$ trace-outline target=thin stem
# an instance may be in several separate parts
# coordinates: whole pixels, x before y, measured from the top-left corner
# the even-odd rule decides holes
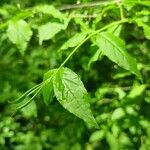
[[[12,118],[17,112],[17,111],[23,108],[29,104],[30,104],[40,91],[41,89],[40,87],[37,92],[24,104],[16,108],[16,112],[15,110],[11,116]]]
[[[99,16],[98,14],[88,15],[76,14],[71,17],[73,18],[95,18]]]
[[[122,0],[115,0],[116,3],[118,7],[119,7],[121,20],[124,20],[125,16],[124,18],[124,13],[123,9]]]
[[[74,49],[64,61],[60,66],[59,68],[63,67],[66,63],[76,51],[79,47],[91,37],[91,35],[90,35],[84,39],[79,45],[74,48]]]
[[[124,20],[117,21],[109,24],[98,30],[93,32],[88,36],[76,47],[74,49],[64,61],[60,66],[59,68],[64,66],[66,63],[71,57],[78,49],[78,48],[90,38],[95,35],[107,29],[108,28],[112,27],[112,26],[127,22],[130,20],[126,19],[122,19]]]
[[[112,27],[112,26],[127,22],[129,21],[127,18],[126,20],[122,20],[114,22],[105,26],[102,28],[98,30],[93,32],[88,36],[77,46],[73,49],[73,50],[68,56],[62,63],[57,70],[50,78],[45,81],[44,82],[42,86],[46,85],[47,83],[51,81],[52,77],[56,74],[59,69],[65,65],[72,56],[78,49],[78,48],[90,38],[95,35],[103,31],[104,30],[106,30],[108,28]]]
[[[125,19],[124,15],[123,8],[122,4],[119,5],[120,12],[121,20],[124,20]]]
[[[36,85],[27,91],[23,94],[17,99],[14,101],[7,101],[10,103],[17,103],[21,101],[21,98],[22,100],[25,96],[29,96],[30,95],[38,89],[41,85],[41,83],[37,85]]]
[[[33,100],[40,91],[41,90],[41,86],[34,95],[24,104],[18,107],[17,106],[17,110],[21,109],[26,106],[33,101]]]

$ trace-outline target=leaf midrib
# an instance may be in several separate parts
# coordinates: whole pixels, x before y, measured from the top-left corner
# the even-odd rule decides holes
[[[126,55],[128,55],[123,52],[125,51],[122,51],[120,47],[113,42],[109,40],[111,39],[107,38],[104,34],[101,34],[102,37],[111,43],[114,47],[118,49],[119,51],[123,56],[124,57],[127,59]]]

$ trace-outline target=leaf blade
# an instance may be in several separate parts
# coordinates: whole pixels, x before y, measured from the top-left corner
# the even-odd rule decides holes
[[[136,20],[138,26],[143,28],[143,30],[145,38],[148,38],[146,39],[150,40],[150,26],[139,20]]]
[[[41,45],[43,44],[41,43],[45,40],[47,40],[51,39],[64,28],[64,25],[59,23],[53,22],[49,22],[49,23],[42,25],[38,28],[39,43]]]
[[[52,5],[48,5],[44,4],[45,5],[40,5],[35,7],[35,9],[36,11],[41,13],[50,15],[54,17],[54,18],[58,18],[58,19],[62,20],[63,16],[63,14],[53,6]]]
[[[117,37],[112,34],[106,32],[102,32],[98,37],[97,40],[97,44],[102,51],[104,55],[105,55],[111,60],[116,63],[120,66],[136,75],[139,79],[141,79],[141,75],[138,69],[137,68],[137,64],[135,59],[129,55],[125,48],[125,44],[124,41],[123,41],[118,37]]]
[[[33,34],[31,28],[30,30],[30,26],[23,20],[20,20],[16,21],[11,21],[8,26],[7,33],[7,35],[10,41],[14,44],[16,44],[17,48],[19,49],[21,54],[24,55],[28,43],[31,38],[32,34]]]
[[[77,33],[67,41],[61,46],[60,50],[63,50],[77,46],[79,43],[80,45],[80,42],[84,40],[87,34],[88,33],[86,33],[80,32],[82,33]]]
[[[57,69],[52,69],[54,70],[51,70],[45,73],[44,76],[43,80],[43,84],[44,84],[42,88],[42,94],[44,99],[44,103],[47,105],[49,105],[50,101],[51,102],[54,95],[53,87],[53,83],[52,79],[53,81],[53,76],[56,70]],[[47,79],[48,80],[49,78],[49,82],[48,83],[44,83]]]
[[[95,119],[92,114],[91,109],[90,111],[90,106],[89,101],[88,103],[89,98],[88,94],[82,82],[79,78],[74,72],[67,68],[61,68],[58,72],[54,78],[53,82],[54,88],[54,92],[57,99],[64,108],[78,117],[82,119],[87,123],[92,126],[98,127],[98,126]]]

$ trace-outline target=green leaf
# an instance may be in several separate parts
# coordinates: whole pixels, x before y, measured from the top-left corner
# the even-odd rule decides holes
[[[76,46],[82,42],[85,38],[87,34],[88,33],[82,33],[84,32],[80,33],[77,33],[71,38],[66,42],[64,43],[60,49],[60,50],[64,50],[70,48],[71,46],[71,48]]]
[[[30,104],[23,108],[22,108],[21,112],[22,112],[24,117],[26,118],[37,117],[37,107],[35,101],[32,101]]]
[[[59,32],[64,28],[64,25],[59,23],[54,22],[50,22],[46,24],[39,27],[38,31],[39,33],[39,40],[40,46],[44,40],[48,40],[51,39]]]
[[[124,109],[120,107],[120,109],[118,106],[117,110],[116,108],[112,114],[112,117],[111,118],[113,121],[122,119],[125,115],[125,113]]]
[[[149,26],[146,24],[138,20],[137,22],[138,26],[143,28],[145,37],[150,40],[150,26]]]
[[[42,13],[50,15],[54,17],[54,18],[58,18],[58,19],[62,20],[63,16],[61,12],[60,14],[60,11],[55,8],[54,6],[50,5],[38,5],[40,6],[36,6],[35,9],[36,11]]]
[[[146,85],[144,84],[139,85],[141,84],[134,84],[132,89],[128,95],[127,97],[131,99],[137,98],[138,96],[142,95],[142,94],[145,90],[146,89]]]
[[[105,131],[103,130],[100,130],[93,132],[91,136],[90,137],[89,141],[93,143],[93,142],[97,142],[103,139],[105,135]]]
[[[74,72],[67,68],[61,68],[57,73],[54,78],[53,82],[54,90],[55,95],[57,99],[64,108],[78,117],[82,119],[87,123],[90,125],[98,128],[97,122],[96,121],[91,112],[90,107],[89,101],[90,99],[88,94],[82,82],[78,76],[78,75],[74,73]]]
[[[120,33],[122,29],[122,25],[115,25],[113,26],[106,31],[118,37],[120,36]]]
[[[144,0],[141,0],[137,1],[137,4],[143,5],[149,7],[150,7],[150,1],[148,0],[142,1]]]
[[[31,38],[32,34],[32,30],[31,30],[29,25],[23,20],[19,20],[17,21],[13,21],[9,22],[8,28],[7,30],[7,34],[9,39],[12,43],[16,44],[17,48],[19,49],[21,54],[24,55],[28,43]]]
[[[128,145],[132,145],[132,143],[129,137],[126,133],[121,132],[119,138],[118,137],[119,140],[119,144],[122,145],[126,145],[127,146]]]
[[[119,150],[119,145],[118,141],[114,136],[112,133],[108,132],[107,131],[106,138],[106,139],[110,147],[110,150]]]
[[[97,44],[102,51],[104,55],[105,55],[111,60],[120,66],[127,70],[128,70],[134,74],[137,75],[138,78],[141,79],[141,75],[138,69],[137,68],[137,64],[135,59],[130,56],[126,50],[124,41],[110,33],[104,32],[103,32],[98,36],[97,40]]]
[[[88,64],[88,68],[90,68],[91,64],[99,59],[100,56],[102,56],[102,52],[101,49],[98,49],[95,54],[91,57]]]
[[[51,70],[44,74],[44,77],[43,82],[44,86],[42,88],[42,92],[45,104],[48,105],[49,105],[49,104],[52,100],[54,95],[53,86],[53,76],[56,71],[56,69],[52,69],[54,70]],[[50,81],[47,81],[48,80]],[[48,83],[45,83],[46,82]]]
[[[128,8],[132,8],[133,6],[137,4],[137,0],[122,0],[123,5],[127,6]]]
[[[124,6],[128,8],[129,9],[130,9],[137,4],[143,5],[149,7],[150,7],[150,1],[148,0],[142,1],[144,0],[123,0],[122,2]]]

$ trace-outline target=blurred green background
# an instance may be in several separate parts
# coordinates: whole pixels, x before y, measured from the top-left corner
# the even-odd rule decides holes
[[[142,28],[138,27],[134,24],[126,24],[121,28],[120,37],[124,39],[126,43],[128,52],[137,59],[139,69],[143,77],[143,84],[133,75],[127,71],[119,67],[104,56],[97,61],[91,64],[91,68],[88,70],[88,64],[91,58],[97,50],[97,46],[88,41],[82,45],[74,56],[65,64],[79,75],[91,97],[91,108],[97,121],[100,126],[99,130],[92,128],[87,125],[80,119],[66,111],[54,98],[48,106],[44,104],[42,95],[40,94],[29,105],[15,113],[9,102],[16,99],[22,94],[43,80],[43,74],[50,69],[58,67],[71,51],[70,49],[62,53],[58,52],[60,46],[77,32],[84,32],[87,28],[94,30],[98,29],[109,23],[120,19],[120,13],[117,5],[105,0],[102,2],[109,2],[105,5],[94,7],[90,7],[82,9],[75,9],[61,11],[61,13],[67,16],[72,13],[76,16],[85,14],[86,17],[75,17],[70,21],[66,30],[59,33],[51,40],[44,41],[42,45],[39,45],[38,36],[38,27],[50,21],[62,22],[60,20],[51,16],[38,13],[32,16],[23,13],[27,10],[31,10],[36,6],[43,4],[54,5],[57,9],[68,4],[76,4],[77,0],[57,0],[53,1],[47,0],[28,0],[24,1],[18,0],[1,0],[0,3],[0,150],[90,150],[150,150],[150,87],[149,85],[150,81],[149,77],[150,73],[150,41],[145,38]],[[33,34],[24,55],[22,55],[16,46],[8,39],[7,30],[8,21],[12,20],[12,18],[18,19],[23,19],[30,24]],[[126,1],[124,3],[124,8],[125,16],[131,18],[138,18],[150,25],[150,5],[148,1],[144,5],[136,4],[136,1]],[[80,0],[81,3],[97,2],[88,0]],[[95,14],[97,17],[87,17]]]

